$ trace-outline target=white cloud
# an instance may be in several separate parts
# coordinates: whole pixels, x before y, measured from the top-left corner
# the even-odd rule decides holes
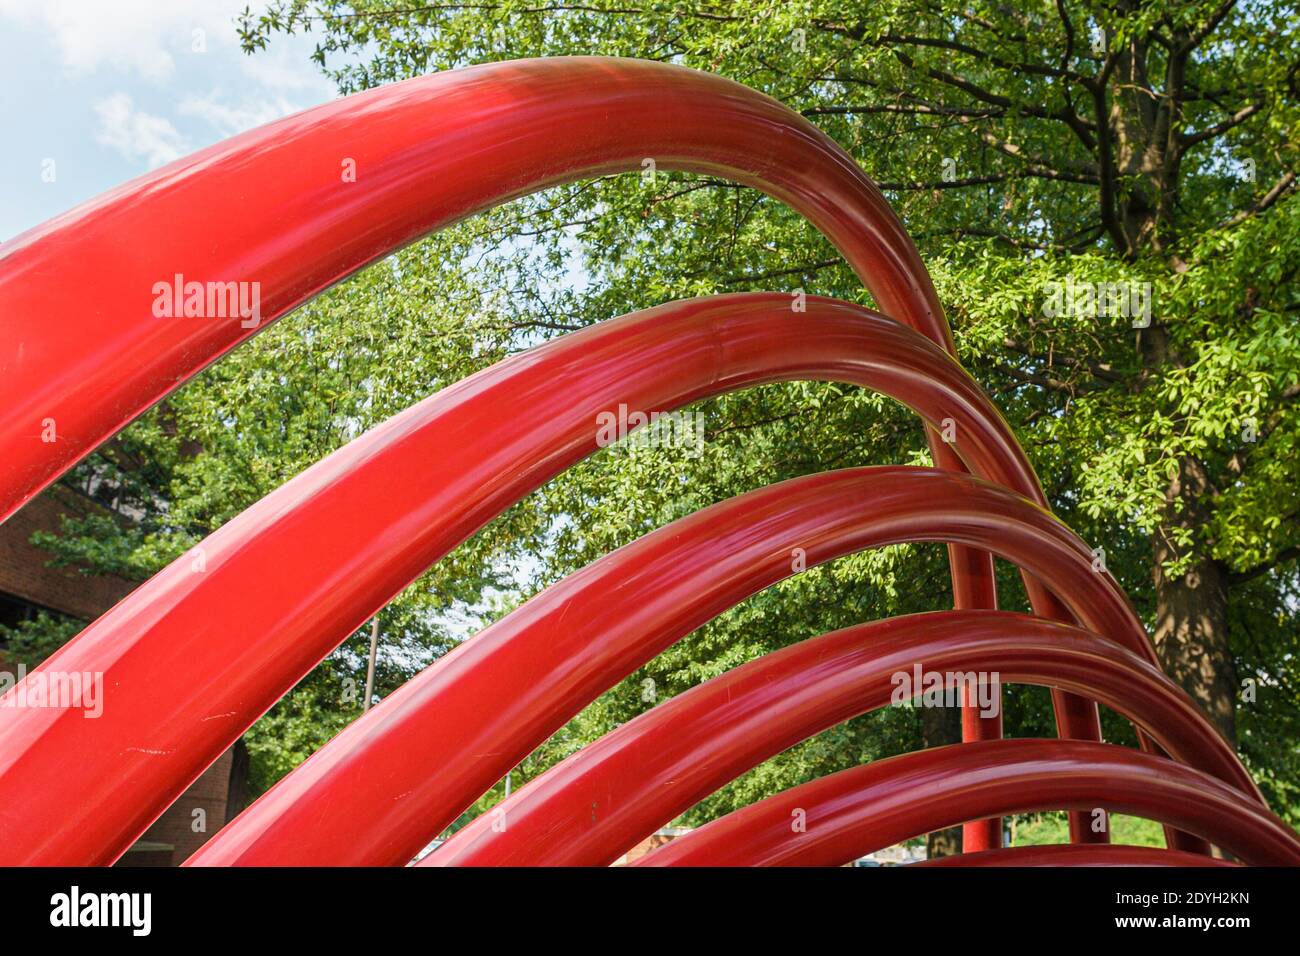
[[[243,56],[240,69],[245,76],[260,87],[275,93],[300,93],[305,95],[313,102],[325,101],[338,95],[334,85],[319,72],[315,64],[308,59],[306,43],[301,42],[292,48],[288,44],[273,45],[251,56]]]
[[[191,55],[195,30],[202,30],[208,50],[218,44],[236,46],[234,21],[249,0],[64,0],[0,0],[0,15],[48,31],[59,53],[61,65],[71,73],[83,73],[103,67],[134,73],[153,81],[165,80],[175,72],[177,55]]]
[[[223,136],[230,136],[251,128],[267,123],[296,111],[296,107],[279,95],[271,99],[259,97],[245,97],[236,106],[223,102],[219,88],[202,97],[191,95],[184,97],[177,107],[179,114],[202,119]]]
[[[96,141],[115,149],[128,159],[143,160],[152,168],[173,161],[191,150],[185,139],[169,120],[137,110],[128,94],[119,92],[97,102],[94,107],[99,119],[99,127],[96,133]]]

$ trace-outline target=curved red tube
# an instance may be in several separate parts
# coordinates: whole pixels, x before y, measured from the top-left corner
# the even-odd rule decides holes
[[[1129,845],[1067,845],[1026,846],[948,856],[920,862],[912,865],[929,868],[1004,867],[1054,867],[1058,866],[1107,867],[1237,867],[1241,864],[1196,853]]]
[[[647,158],[659,167],[719,176],[761,189],[800,211],[840,249],[882,309],[951,351],[951,338],[932,286],[909,238],[878,189],[831,139],[786,106],[730,80],[676,66],[637,60],[579,57],[502,62],[429,75],[356,94],[251,130],[133,180],[0,246],[0,377],[6,384],[0,410],[0,520],[66,469],[182,382],[266,325],[363,266],[436,229],[519,196],[564,182],[642,168]],[[245,282],[250,306],[256,282],[259,317],[158,318],[156,283],[171,284],[179,274],[184,282]],[[42,440],[49,419],[56,425],[57,442]],[[355,182],[341,175],[346,162],[355,170]]]
[[[372,430],[285,484],[201,543],[205,570],[195,574],[193,555],[185,556],[147,582],[48,660],[43,668],[103,674],[110,700],[97,721],[52,708],[0,709],[0,801],[24,826],[1,827],[0,860],[6,863],[106,863],[115,859],[200,772],[331,650],[426,568],[510,505],[598,447],[598,415],[626,403],[632,410],[661,411],[737,388],[783,379],[832,378],[884,390],[933,421],[955,420],[957,447],[990,479],[1023,489],[1034,479],[1005,422],[957,363],[913,331],[857,306],[811,297],[804,313],[792,314],[788,295],[744,294],[673,303],[595,326],[529,351],[445,389]]]
[[[1300,866],[1300,838],[1268,810],[1241,799],[1241,792],[1203,773],[1159,757],[1111,745],[1074,741],[1021,739],[953,745],[907,754],[833,774],[735,811],[639,859],[634,865],[665,866],[838,865],[912,836],[984,816],[1066,808],[1086,811],[1098,807],[1158,820],[1200,836],[1254,865]]]
[[[574,179],[655,166],[725,177],[764,190],[806,216],[843,254],[882,309],[953,352],[950,329],[916,248],[878,189],[831,139],[792,110],[735,82],[680,67],[644,61],[578,57],[502,62],[427,76],[377,88],[260,127],[151,172],[0,246],[0,340],[14,345],[0,360],[8,390],[0,412],[0,520],[187,378],[268,324],[357,269],[438,228],[515,197]],[[159,318],[158,291],[174,285],[177,310],[187,283],[237,283],[257,310],[223,318]],[[994,607],[996,602],[972,596],[993,591],[992,559],[953,548],[950,555],[956,607]],[[1069,735],[1100,739],[1095,707],[1057,698],[1058,722]],[[928,432],[935,466],[962,471],[952,450]]]
[[[1066,625],[1006,612],[958,611],[895,618],[852,627],[802,642],[743,665],[660,704],[579,751],[465,827],[421,862],[423,866],[492,865],[603,866],[730,780],[798,742],[854,716],[889,704],[897,686],[895,675],[912,676],[914,672],[999,674],[1001,683],[1046,684],[1089,695],[1135,721],[1175,757],[1251,794],[1255,785],[1230,748],[1182,690],[1157,669],[1112,642]]]
[[[815,128],[778,104],[730,81],[660,64],[579,58],[496,64],[377,89],[255,130],[128,184],[0,247],[0,368],[9,391],[0,407],[0,520],[155,400],[253,333],[352,271],[437,227],[510,198],[565,181],[655,164],[730,178],[760,188],[802,212],[838,246],[883,308],[951,352],[953,344],[928,275],[894,214],[852,160]],[[787,362],[736,329],[730,356],[720,341],[691,339],[681,349],[654,335],[581,339],[591,353],[537,350],[499,374],[487,371],[396,417],[295,479],[203,543],[205,570],[195,575],[187,558],[164,571],[44,665],[103,672],[113,700],[111,721],[85,723],[75,712],[24,708],[0,725],[0,807],[24,826],[0,833],[0,853],[11,862],[106,862],[114,858],[205,765],[340,640],[431,562],[532,487],[591,450],[594,437],[571,400],[628,395],[648,413],[731,388],[784,378],[855,376],[914,398],[926,420],[954,417],[967,464],[1042,504],[1042,493],[1008,430],[960,371],[903,337],[903,355],[863,366],[806,342],[807,318],[799,315],[802,335]],[[757,501],[786,535],[810,533],[830,555],[857,541],[926,529],[950,546],[955,605],[994,607],[991,558],[969,546],[996,543],[1014,558],[1046,546],[1049,556],[1022,561],[1035,611],[1065,620],[1069,612],[1033,575],[1070,599],[1081,620],[1153,660],[1145,635],[1113,582],[1095,576],[1075,583],[1082,545],[1043,516],[1010,518],[992,498],[909,518],[912,501],[878,521],[852,523],[845,514],[812,525],[806,511],[841,493],[807,481],[813,495],[784,513],[776,499],[744,497],[736,512],[705,512],[723,525]],[[247,314],[178,318],[157,311],[174,279],[177,310],[190,282],[240,286],[230,308],[253,304]],[[770,578],[770,571],[727,562],[732,554],[700,544],[694,559],[720,561],[733,576],[690,598],[696,614]],[[567,687],[552,688],[544,721],[646,647],[629,643]],[[1066,736],[1098,738],[1096,705],[1054,690],[1058,723]],[[414,833],[406,801],[387,825],[372,828],[360,853],[382,858]],[[622,344],[651,362],[633,369],[606,351],[595,371],[579,362]],[[560,419],[516,427],[522,401],[548,407]],[[953,449],[927,432],[940,469],[964,470]],[[389,741],[373,741],[357,759],[385,762]],[[570,375],[568,394],[528,363]],[[651,615],[639,623],[670,630],[686,618]],[[503,738],[507,750],[529,736],[526,720]],[[967,736],[993,736],[995,725],[966,721]],[[256,815],[236,832],[249,844],[258,842]],[[490,666],[469,682],[481,690],[495,686]],[[762,548],[750,538],[736,553],[760,558]],[[336,746],[329,767],[355,758]],[[992,512],[1011,524],[999,530],[985,524]],[[222,216],[232,196],[240,201],[239,216]],[[82,778],[69,787],[70,763]]]
[[[913,245],[878,190],[847,155],[816,128],[776,102],[722,78],[661,64],[599,58],[562,58],[486,65],[374,89],[249,132],[144,176],[0,246],[0,329],[15,351],[0,356],[0,367],[11,390],[0,408],[0,454],[12,466],[0,475],[0,520],[115,431],[208,363],[332,283],[422,234],[505,200],[565,181],[641,167],[648,158],[661,167],[722,176],[760,188],[802,212],[839,247],[881,307],[952,351],[951,337],[933,288]],[[236,283],[256,308],[236,315],[178,318],[159,315],[159,291],[174,285],[176,310],[191,284]],[[991,559],[952,548],[954,597],[957,607],[994,605],[973,595],[993,590]],[[1098,737],[1095,707],[1055,696],[1063,733]],[[961,470],[952,450],[929,434],[936,466]],[[227,216],[232,197],[239,197],[239,215]],[[29,323],[32,313],[51,321]]]
[[[11,466],[0,474],[0,521],[102,441],[204,366],[337,280],[430,231],[514,197],[576,178],[643,168],[643,162],[734,179],[768,192],[807,216],[843,253],[882,307],[951,351],[951,336],[924,266],[888,203],[851,158],[815,127],[777,102],[729,80],[665,64],[600,58],[560,58],[485,65],[378,88],[256,129],[150,173],[0,246],[0,341],[14,342],[14,353],[0,355],[8,390],[0,411],[0,454]],[[157,284],[239,282],[257,294],[257,315],[205,319],[156,317]],[[993,580],[990,559],[953,553],[958,606],[968,582],[985,587]],[[950,449],[931,438],[937,466],[961,469]],[[239,197],[239,215],[228,216],[232,196]],[[340,173],[346,163],[356,172],[350,182]],[[52,320],[30,324],[33,313]],[[52,425],[58,440],[43,440]]]
[[[965,560],[988,561],[991,565],[986,569],[981,567],[969,576],[969,583],[965,589],[954,583],[954,608],[959,609],[979,609],[996,610],[998,605],[992,556],[981,552],[965,551]],[[1001,687],[997,691],[997,711],[993,716],[982,715],[975,702],[965,699],[961,708],[962,742],[1002,738]],[[1000,816],[983,820],[967,822],[962,829],[962,853],[972,853],[1001,847],[1003,822]],[[1034,599],[1031,606],[1050,620],[1071,623],[1073,619],[1051,595],[1042,593],[1030,591]],[[1079,713],[1056,719],[1058,730],[1062,736],[1069,736],[1083,727],[1091,729],[1087,702],[1072,703]],[[950,566],[955,583],[963,556],[950,549]],[[1071,699],[1059,689],[1052,688],[1053,701],[1059,703]],[[1100,716],[1098,712],[1096,733],[1083,735],[1090,739],[1100,739]],[[1084,832],[1071,821],[1071,831],[1080,834]]]
[[[354,723],[280,782],[197,853],[191,862],[206,864],[403,864],[509,770],[602,691],[734,603],[791,574],[794,549],[803,549],[807,568],[854,551],[905,541],[944,540],[996,553],[1025,568],[1059,594],[1088,627],[1139,652],[1151,653],[1147,639],[1113,580],[1093,571],[1089,548],[1048,513],[1004,489],[964,475],[925,469],[891,467],[843,470],[786,481],[714,505],[640,538],[547,589],[422,672]]]

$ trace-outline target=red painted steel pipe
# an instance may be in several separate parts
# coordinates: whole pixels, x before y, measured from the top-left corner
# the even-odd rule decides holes
[[[304,114],[205,151],[100,198],[0,248],[0,317],[17,321],[14,353],[0,355],[0,365],[19,398],[0,411],[0,448],[17,467],[0,478],[0,508],[7,512],[156,398],[252,332],[353,269],[429,229],[507,197],[568,179],[639,165],[642,156],[627,157],[628,138],[649,142],[658,134],[671,155],[660,165],[725,175],[756,185],[802,209],[845,251],[880,303],[950,348],[951,342],[924,270],[892,213],[854,165],[820,134],[773,102],[725,81],[658,65],[583,59],[551,64],[498,64],[441,78],[425,78]],[[256,283],[261,310],[256,322],[152,320],[137,280],[144,276],[152,306],[158,283],[175,275],[192,280]],[[376,172],[363,189],[331,194],[341,186],[310,163],[338,145],[356,145],[345,158]],[[582,136],[573,155],[555,156],[551,122],[568,117],[583,123],[601,110],[606,137]],[[989,580],[987,559],[953,560],[958,605],[967,584]],[[213,211],[233,194],[248,204],[232,225]],[[37,307],[57,321],[33,329],[21,319]],[[478,138],[462,150],[447,150],[427,137],[455,141],[460,134]],[[48,423],[58,431],[59,441],[33,448]],[[950,448],[935,445],[936,464],[955,466]],[[522,151],[523,157],[491,156],[503,142]],[[92,324],[82,314],[86,300],[100,305]],[[746,148],[773,140],[780,145],[756,155]],[[436,148],[456,159],[437,167]],[[581,76],[606,81],[597,93]],[[609,122],[619,109],[634,123]],[[688,123],[670,110],[695,110]],[[418,112],[439,114],[432,127]],[[415,141],[401,142],[423,120]],[[125,233],[136,240],[130,248],[117,240]],[[489,130],[474,124],[489,112]]]
[[[1200,854],[1158,848],[1128,845],[1064,845],[1026,846],[940,857],[911,865],[928,868],[1009,867],[1239,867],[1237,863]]]
[[[719,787],[772,756],[829,727],[892,702],[898,674],[911,678],[918,667],[924,673],[998,674],[1000,682],[1059,686],[1091,697],[1134,720],[1175,757],[1253,795],[1256,787],[1232,750],[1185,693],[1156,668],[1111,641],[1065,625],[1009,612],[956,611],[914,615],[859,625],[805,641],[738,667],[660,704],[574,754],[462,829],[421,863],[436,866],[477,865],[607,866],[648,834],[666,824]]]
[[[0,521],[105,439],[207,364],[341,278],[426,233],[509,199],[574,179],[637,169],[649,158],[662,167],[720,176],[759,188],[799,210],[839,248],[884,311],[906,322],[951,352],[951,335],[933,287],[913,244],[878,189],[833,141],[788,108],[730,80],[660,63],[581,57],[497,63],[422,77],[360,93],[242,134],[138,178],[0,246],[0,379],[7,383],[0,421]],[[230,318],[157,318],[158,284],[233,282],[256,294],[257,314]],[[956,606],[994,606],[965,595],[992,589],[991,559],[951,551]],[[1074,736],[1099,737],[1095,707],[1057,699],[1058,721]],[[961,471],[954,454],[930,432],[936,466]],[[352,164],[356,181],[344,181],[343,165]]]
[[[507,199],[568,180],[634,168],[649,157],[662,167],[728,177],[766,191],[800,210],[838,246],[882,307],[951,350],[951,338],[933,289],[913,246],[878,190],[828,137],[780,104],[728,80],[661,64],[591,57],[498,63],[417,79],[358,94],[241,135],[150,173],[0,246],[0,338],[13,348],[0,354],[0,370],[9,388],[0,410],[0,455],[12,466],[0,475],[0,519],[181,382],[262,327],[349,273],[425,233]],[[227,318],[156,318],[158,287],[174,282],[236,282],[256,291],[257,314]],[[956,606],[993,606],[964,596],[992,584],[989,558],[952,551]],[[1097,736],[1095,708],[1057,701],[1062,728],[1077,735]],[[958,469],[952,451],[929,434],[937,466]],[[355,183],[343,180],[343,163],[356,169]]]
[[[110,863],[237,737],[320,660],[426,568],[506,508],[597,448],[597,415],[625,403],[633,410],[663,411],[729,390],[782,379],[833,378],[885,390],[934,422],[950,416],[957,422],[957,446],[988,478],[1022,489],[1034,479],[1000,415],[956,362],[907,327],[849,304],[810,297],[806,313],[792,314],[788,295],[748,294],[674,303],[587,329],[522,354],[448,388],[372,430],[288,482],[202,542],[206,571],[194,574],[191,554],[163,570],[49,659],[43,668],[104,674],[105,709],[97,721],[53,709],[0,709],[0,817],[0,863]]]
[[[969,742],[1002,738],[1003,722],[1001,704],[1001,689],[997,688],[997,713],[992,716],[982,715],[975,702],[964,698],[961,710],[962,741]],[[954,608],[982,609],[995,610],[998,606],[994,569],[990,566],[987,571],[972,575],[966,594],[959,587],[954,587]],[[962,830],[962,853],[971,853],[1000,848],[1002,844],[1003,820],[999,817],[964,823]],[[1051,620],[1069,622],[1073,618],[1053,601],[1045,608],[1043,595],[1038,594],[1035,609],[1046,611]],[[1069,730],[1080,726],[1079,720],[1086,721],[1089,715],[1085,706],[1077,718],[1058,719],[1057,726]],[[992,561],[992,556],[985,553],[966,551],[972,559]],[[950,567],[955,571],[961,556],[950,551]],[[1071,820],[1071,831],[1081,837],[1084,831]],[[1053,701],[1060,701],[1066,696],[1053,687]],[[1100,739],[1100,717],[1098,713],[1097,733],[1088,739]]]
[[[1047,512],[1000,487],[957,473],[902,467],[843,470],[786,481],[717,504],[648,534],[552,586],[426,669],[354,723],[280,782],[197,853],[191,861],[204,864],[404,864],[482,793],[609,686],[730,606],[790,574],[794,548],[804,549],[807,568],[854,551],[907,541],[948,541],[996,553],[1025,568],[1059,594],[1088,627],[1141,653],[1151,651],[1146,637],[1114,580],[1093,571],[1090,549]]]
[[[999,740],[947,746],[894,757],[824,777],[733,812],[639,859],[634,865],[662,866],[839,865],[912,836],[983,816],[1068,808],[1083,810],[1099,807],[1158,820],[1202,837],[1254,865],[1300,866],[1300,838],[1268,810],[1242,798],[1241,792],[1205,774],[1163,758],[1112,745],[1062,740]]]

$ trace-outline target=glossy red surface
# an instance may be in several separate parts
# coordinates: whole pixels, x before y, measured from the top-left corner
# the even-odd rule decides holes
[[[609,865],[632,846],[729,781],[802,740],[864,712],[890,704],[902,674],[911,679],[917,667],[924,673],[998,674],[1001,682],[1057,686],[1091,696],[1135,721],[1178,758],[1252,794],[1255,786],[1228,746],[1182,690],[1152,666],[1112,642],[1065,625],[1007,612],[966,611],[913,615],[865,624],[804,641],[736,668],[656,706],[573,755],[464,827],[420,865]]]
[[[0,839],[0,862],[106,863],[117,857],[194,778],[303,675],[420,573],[493,517],[559,472],[597,449],[597,415],[626,403],[632,410],[664,411],[727,390],[780,379],[833,378],[885,390],[936,422],[948,416],[957,422],[957,446],[982,474],[1013,487],[1033,484],[1030,472],[1002,418],[957,363],[910,329],[858,307],[815,297],[796,315],[782,294],[744,294],[673,303],[589,328],[513,358],[456,384],[384,423],[293,479],[202,542],[205,571],[194,573],[194,554],[187,554],[146,583],[47,661],[44,668],[104,674],[107,702],[99,720],[56,709],[0,710],[0,804],[29,823]]]
[[[980,562],[989,561],[991,565],[967,576],[968,583],[963,587],[954,583],[954,608],[959,609],[996,609],[998,605],[991,554],[966,550],[965,559]],[[1002,738],[1001,691],[997,690],[998,708],[995,716],[982,716],[979,709],[964,700],[961,712],[962,740],[966,742]],[[962,830],[962,852],[975,852],[1000,847],[1002,839],[1003,820],[999,817],[964,823]],[[1053,621],[1071,621],[1071,616],[1049,595],[1037,594],[1034,607]],[[1078,714],[1057,722],[1059,726],[1071,730],[1090,723],[1090,715],[1086,703],[1077,701]],[[955,583],[958,577],[956,573],[963,555],[950,549],[950,565]],[[1053,687],[1053,697],[1057,702],[1066,698],[1063,692]],[[1095,735],[1089,734],[1087,739],[1100,739],[1099,723]]]
[[[200,864],[270,864],[391,865],[405,863],[478,797],[596,696],[673,643],[749,595],[791,574],[794,549],[803,549],[807,568],[862,549],[907,541],[948,541],[996,553],[1027,569],[1056,592],[1090,629],[1143,654],[1151,649],[1114,580],[1092,570],[1091,550],[1051,515],[1002,488],[959,474],[902,466],[835,471],[782,482],[712,506],[650,533],[559,582],[443,657],[357,720],[251,806],[191,859]]]
[[[1162,758],[1116,746],[1089,742],[1017,739],[953,745],[903,755],[827,776],[728,814],[637,860],[633,865],[662,866],[839,865],[909,837],[983,816],[1068,808],[1089,812],[1096,807],[1151,818],[1199,835],[1253,865],[1300,866],[1300,837],[1266,809],[1241,799],[1241,792],[1197,771]]]
[[[384,86],[260,127],[152,172],[0,246],[0,340],[13,345],[0,355],[6,402],[0,405],[0,511],[1,520],[94,447],[204,366],[342,277],[428,232],[514,197],[573,179],[644,168],[643,163],[725,177],[760,188],[802,212],[838,246],[883,308],[951,351],[951,337],[932,285],[911,242],[882,195],[847,154],[801,116],[740,84],[694,71],[652,62],[581,57],[490,64]],[[180,281],[257,283],[257,318],[162,319],[154,317],[155,285]],[[953,551],[953,581],[959,607],[968,582],[991,584],[990,561]],[[931,436],[936,465],[961,468],[951,450]],[[56,428],[57,442],[42,441],[48,422]],[[341,173],[348,162],[357,174],[351,183]]]
[[[729,80],[656,62],[579,57],[493,63],[379,87],[260,127],[153,171],[0,246],[0,341],[11,343],[0,356],[6,401],[0,407],[0,521],[97,445],[207,364],[349,273],[428,232],[509,199],[574,179],[644,168],[644,163],[727,178],[759,188],[801,212],[839,248],[884,312],[909,324],[951,352],[951,335],[924,264],[882,194],[847,154],[814,126],[777,102]],[[254,318],[160,319],[154,316],[157,283],[183,281],[256,283],[259,314]],[[956,607],[995,607],[968,595],[993,591],[991,560],[952,548],[952,577]],[[1058,721],[1066,735],[1100,739],[1095,707],[1055,695]],[[962,471],[953,451],[929,431],[935,466]],[[48,425],[56,429],[57,441],[43,441]],[[355,170],[354,182],[342,176],[345,163]]]

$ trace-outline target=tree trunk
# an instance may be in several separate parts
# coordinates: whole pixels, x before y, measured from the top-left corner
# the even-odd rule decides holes
[[[1200,558],[1182,575],[1174,578],[1165,572],[1164,564],[1181,556],[1174,534],[1181,529],[1197,533],[1206,518],[1204,502],[1210,491],[1203,464],[1192,458],[1183,460],[1166,493],[1167,507],[1165,520],[1154,536],[1154,580],[1157,603],[1154,640],[1159,657],[1168,675],[1188,692],[1230,743],[1236,746],[1235,707],[1238,683],[1228,637],[1227,612],[1227,568],[1211,558]]]
[[[926,707],[921,708],[921,728],[923,747],[928,748],[961,742],[961,712],[959,707]],[[927,858],[933,858],[960,854],[962,849],[962,826],[957,826],[927,834]]]
[[[249,804],[248,779],[250,764],[250,756],[244,739],[242,735],[233,746],[232,761],[228,786],[225,824],[229,823]]]

